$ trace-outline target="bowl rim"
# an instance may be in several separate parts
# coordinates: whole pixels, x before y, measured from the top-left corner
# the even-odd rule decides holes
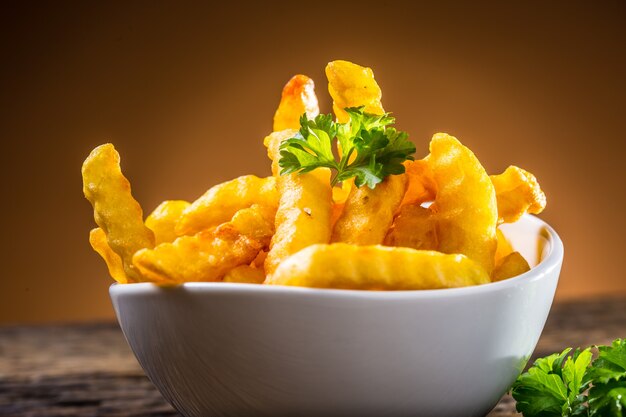
[[[313,295],[321,297],[343,297],[373,299],[422,299],[445,298],[475,295],[500,291],[548,278],[555,269],[560,268],[564,254],[563,244],[559,236],[551,226],[541,219],[528,213],[521,218],[534,224],[547,233],[545,237],[549,246],[547,255],[537,265],[526,272],[515,277],[495,282],[464,287],[422,290],[400,290],[378,291],[350,289],[315,288],[307,287],[237,283],[211,282],[189,282],[174,286],[161,286],[151,283],[111,284],[109,291],[112,296],[117,294],[154,293],[165,293],[172,288],[188,290],[192,292],[233,293],[259,293]]]

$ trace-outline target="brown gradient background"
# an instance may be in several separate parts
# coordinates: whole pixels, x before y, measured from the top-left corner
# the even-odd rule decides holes
[[[255,6],[233,1],[217,6],[184,2],[54,2],[39,4],[19,1],[0,4],[0,136],[2,140],[2,274],[0,278],[0,323],[108,319],[114,317],[107,291],[110,281],[103,263],[87,244],[88,230],[94,226],[91,209],[81,192],[80,164],[94,146],[111,140],[122,154],[123,169],[132,182],[134,194],[148,213],[163,199],[194,199],[211,185],[247,173],[262,175],[270,173],[261,139],[269,131],[282,86],[295,72],[314,77],[323,111],[330,111],[323,69],[328,60],[346,59],[372,67],[383,90],[383,105],[397,116],[399,128],[409,131],[420,156],[425,156],[430,135],[440,130],[453,134],[474,150],[491,174],[513,163],[536,173],[550,200],[543,217],[556,228],[565,242],[566,258],[558,293],[560,299],[626,291],[624,238],[626,106],[626,2],[521,2],[496,5],[484,3],[310,3],[276,3]]]

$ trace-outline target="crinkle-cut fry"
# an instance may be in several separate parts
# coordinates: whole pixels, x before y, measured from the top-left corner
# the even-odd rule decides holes
[[[338,122],[345,123],[349,121],[349,117],[344,109],[348,107],[354,107],[365,106],[365,111],[374,114],[383,114],[384,112],[381,101],[382,93],[380,88],[374,78],[373,71],[369,68],[358,65],[348,61],[340,60],[336,60],[327,64],[325,71],[329,83],[328,86],[329,92],[333,100],[333,110]]]
[[[368,187],[355,188],[351,182],[346,182],[342,188],[342,193],[333,190],[333,195],[336,202],[340,203],[344,194],[348,195],[343,208],[338,218],[333,227],[332,242],[345,242],[359,244],[381,244],[393,219],[393,215],[397,209],[396,201],[397,193],[404,195],[406,182],[402,175],[388,181],[391,176],[372,190]],[[379,114],[385,113],[381,101],[382,93],[374,77],[374,73],[371,69],[346,61],[330,61],[326,67],[326,76],[328,80],[328,90],[333,100],[333,109],[338,122],[343,123],[349,122],[350,118],[344,109],[348,107],[354,107],[365,106],[365,112]],[[378,206],[382,211],[378,213],[373,212]],[[341,209],[340,205],[335,208],[336,212]],[[379,201],[381,197],[388,200]]]
[[[436,195],[437,189],[432,170],[426,160],[417,160],[413,161],[404,161],[405,171],[408,181],[407,190],[402,201],[401,206],[410,205],[419,205],[429,201],[433,201]]]
[[[499,260],[492,274],[492,281],[499,281],[520,275],[530,270],[530,266],[519,252],[513,252]]]
[[[249,265],[242,265],[237,267],[236,267],[227,272],[223,279],[223,282],[238,283],[245,283],[262,284],[265,279],[265,274],[263,268],[256,268]]]
[[[176,227],[176,232],[179,236],[186,235],[191,235],[226,222],[239,210],[250,207],[254,204],[277,207],[278,201],[278,195],[276,189],[276,179],[272,177],[262,178],[252,175],[246,175],[217,185],[211,188],[185,209]]]
[[[136,282],[141,281],[141,276],[132,263],[132,256],[140,249],[154,247],[155,241],[153,232],[144,225],[142,209],[137,201],[132,197],[130,183],[121,172],[119,155],[112,144],[108,143],[96,147],[85,160],[82,167],[83,189],[84,194],[94,208],[94,217],[97,224],[106,234],[109,247],[120,256],[123,263],[125,274],[129,282]]]
[[[525,213],[539,214],[543,211],[546,205],[546,197],[533,174],[518,167],[514,166],[509,166],[502,174],[494,175],[490,177],[494,185],[497,199],[499,223],[512,223],[517,221]]]
[[[328,243],[330,239],[330,227],[332,206],[330,180],[330,170],[319,168],[306,174],[289,174],[278,178],[280,200],[275,221],[276,232],[272,238],[269,252],[265,262],[265,268],[266,274],[270,275],[284,259],[303,248],[316,243]]]
[[[151,214],[146,218],[145,222],[146,226],[154,232],[155,238],[155,242],[157,245],[161,243],[174,241],[178,236],[175,230],[184,210],[191,205],[189,202],[181,200],[167,200],[158,205]]]
[[[275,233],[271,240],[270,249],[264,264],[266,274],[270,275],[285,258],[307,246],[318,243],[329,243],[331,231],[332,194],[330,183],[330,170],[321,167],[305,174],[294,173],[280,176],[278,165],[280,142],[293,136],[294,130],[287,130],[279,132],[275,132],[268,136],[264,142],[268,149],[268,155],[272,161],[272,170],[277,179],[278,192],[280,197],[275,219]]]
[[[438,246],[435,223],[433,213],[427,208],[416,205],[406,205],[401,207],[399,212],[394,220],[393,225],[385,238],[384,244],[388,246],[405,247],[421,250],[436,250]]]
[[[375,290],[409,290],[450,288],[489,283],[489,277],[482,267],[463,255],[448,255],[433,251],[420,251],[408,248],[399,248],[376,245],[372,246],[360,246],[341,243],[326,245],[312,245],[286,259],[270,277],[266,280],[265,284],[327,288]]]
[[[129,282],[124,271],[124,269],[122,261],[118,254],[111,250],[107,242],[107,238],[105,232],[100,228],[95,228],[90,231],[89,237],[89,241],[93,249],[102,257],[106,264],[109,273],[112,278],[120,284],[124,284]]]
[[[360,245],[371,245],[382,244],[387,233],[392,224],[394,216],[398,209],[406,191],[407,179],[405,175],[391,175],[387,177],[373,189],[366,186],[354,187],[350,193],[340,216],[334,225],[331,242],[341,242]]]
[[[238,266],[250,264],[262,249],[268,245],[273,231],[273,218],[272,211],[258,205],[238,211],[230,222],[221,225],[214,229],[202,231],[192,236],[181,236],[171,243],[163,243],[151,250],[147,249],[138,251],[133,258],[134,263],[148,281],[163,284],[176,284],[184,282],[207,281],[219,281],[230,270]]]
[[[304,75],[299,74],[294,76],[287,82],[282,91],[281,100],[274,116],[273,127],[273,131],[279,131],[287,129],[300,129],[300,118],[305,112],[309,119],[316,117],[319,113],[318,101],[314,89],[314,84],[313,80]]]
[[[427,160],[432,169],[437,189],[436,201],[429,207],[435,213],[438,244],[438,251],[450,254],[459,253],[465,255],[479,264],[490,274],[493,269],[496,246],[497,207],[494,187],[485,170],[473,153],[455,138],[444,133],[436,133],[430,142],[430,153]]]
[[[498,227],[496,231],[497,242],[497,246],[495,256],[495,264],[497,265],[500,260],[508,255],[513,252],[514,252],[513,248],[511,244],[502,231]]]

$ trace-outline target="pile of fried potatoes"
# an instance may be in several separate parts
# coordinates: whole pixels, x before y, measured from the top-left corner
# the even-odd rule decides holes
[[[296,75],[284,86],[280,103],[274,117],[274,131],[264,141],[271,162],[272,176],[264,178],[247,175],[214,186],[192,203],[176,200],[163,201],[144,221],[141,207],[132,196],[129,182],[121,172],[119,155],[110,143],[96,147],[84,162],[82,169],[85,196],[93,206],[97,228],[90,231],[89,242],[106,262],[110,275],[119,283],[151,282],[161,285],[174,285],[195,281],[227,282],[369,290],[409,290],[460,287],[507,279],[529,270],[529,264],[512,247],[498,227],[502,223],[516,222],[524,213],[540,213],[546,205],[546,198],[533,174],[512,165],[501,174],[489,176],[474,154],[454,137],[444,133],[435,134],[430,143],[430,153],[423,159],[405,162],[405,173],[389,176],[373,189],[366,186],[356,187],[351,180],[331,188],[330,170],[322,167],[306,173],[279,174],[280,142],[293,136],[300,127],[300,116],[315,117],[319,111],[313,80],[303,75]],[[337,122],[347,122],[345,108],[364,106],[367,113],[382,114],[381,92],[371,69],[345,61],[332,61],[325,67]]]

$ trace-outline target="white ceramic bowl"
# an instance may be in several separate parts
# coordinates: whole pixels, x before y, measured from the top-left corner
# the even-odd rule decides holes
[[[120,325],[141,366],[166,399],[185,416],[203,417],[214,416],[485,416],[517,377],[535,348],[551,306],[563,257],[563,245],[554,230],[538,218],[526,216],[517,223],[504,226],[505,234],[534,267],[527,273],[505,281],[457,289],[387,292],[317,289],[218,283],[189,283],[176,288],[160,288],[150,284],[112,285],[110,293]]]

